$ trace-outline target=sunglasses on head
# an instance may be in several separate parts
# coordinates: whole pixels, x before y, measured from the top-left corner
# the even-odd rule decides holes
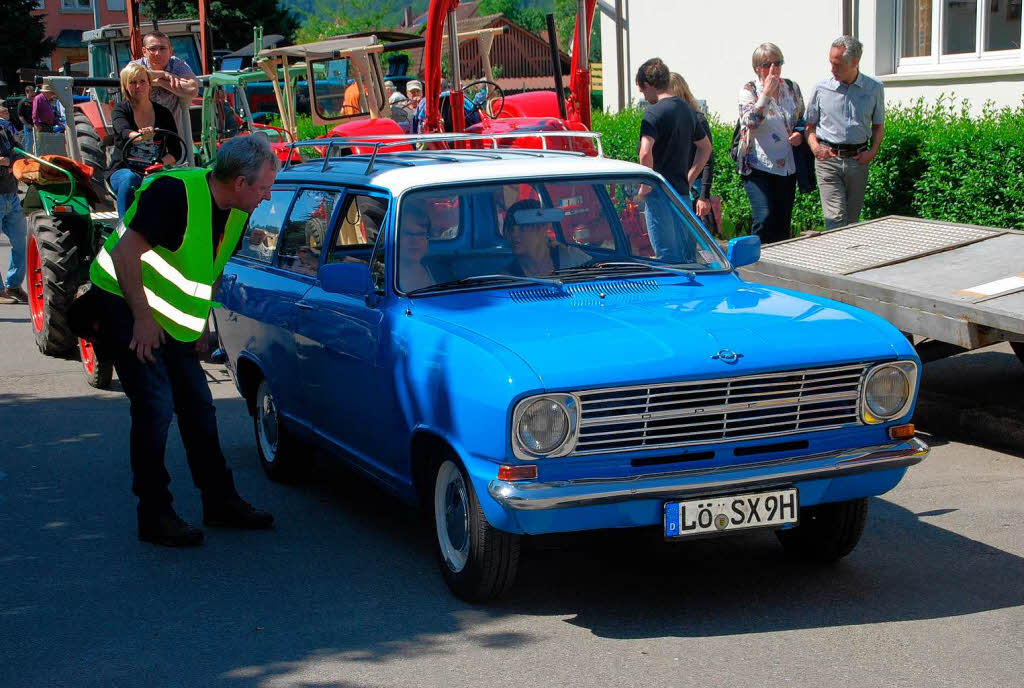
[[[780,67],[784,64],[784,60],[777,60],[773,61],[766,61],[761,63],[760,67],[764,69],[768,69],[773,66]]]

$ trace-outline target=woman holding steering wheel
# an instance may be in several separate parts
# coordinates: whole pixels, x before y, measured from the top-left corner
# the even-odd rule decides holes
[[[130,63],[120,72],[120,81],[123,100],[114,107],[112,115],[114,146],[109,183],[117,198],[117,212],[122,219],[134,200],[135,192],[140,186],[145,173],[161,166],[171,166],[182,159],[184,152],[182,139],[178,136],[174,117],[168,109],[150,100],[152,86],[150,72],[140,64]]]

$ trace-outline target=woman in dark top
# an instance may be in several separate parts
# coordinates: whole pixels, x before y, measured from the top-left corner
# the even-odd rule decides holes
[[[157,151],[165,138],[161,133],[154,133],[154,129],[165,129],[173,132],[177,131],[174,118],[169,110],[150,100],[151,87],[151,76],[147,69],[140,64],[130,63],[119,73],[123,100],[113,109],[112,122],[114,137],[114,148],[109,182],[117,197],[117,210],[121,219],[134,200],[136,190],[141,185],[144,169],[139,169],[138,163],[123,159],[121,150],[129,139],[140,139],[138,146],[153,146]],[[160,162],[170,166],[180,157],[181,145],[178,139],[167,137],[167,149]]]
[[[711,214],[710,196],[714,170],[714,157],[713,152],[699,178],[691,185],[690,194],[690,201],[697,215],[702,219]],[[673,71],[670,75],[669,87],[671,92],[690,106],[696,115],[696,131],[711,140],[712,135],[708,121],[683,77]],[[691,159],[695,158],[695,144],[691,143]]]

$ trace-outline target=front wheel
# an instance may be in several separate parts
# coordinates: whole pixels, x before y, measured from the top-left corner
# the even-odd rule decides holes
[[[497,530],[487,522],[471,484],[462,468],[453,459],[443,459],[436,472],[434,488],[434,518],[439,566],[446,583],[457,596],[471,602],[491,600],[501,596],[510,589],[516,577],[520,548],[519,536]]]
[[[280,416],[276,401],[267,380],[262,379],[256,393],[253,416],[255,437],[261,465],[269,478],[274,481],[286,483],[293,482],[302,477],[309,465],[303,453],[299,450],[298,443],[289,432]]]
[[[113,364],[109,361],[102,360],[97,357],[93,345],[88,341],[80,338],[78,340],[80,356],[87,383],[91,386],[98,389],[108,389],[111,383],[113,372]]]
[[[804,560],[826,563],[834,562],[844,557],[852,551],[858,543],[866,523],[868,508],[868,498],[861,498],[847,501],[823,504],[800,509],[800,524],[794,528],[776,531],[777,536],[787,553]]]

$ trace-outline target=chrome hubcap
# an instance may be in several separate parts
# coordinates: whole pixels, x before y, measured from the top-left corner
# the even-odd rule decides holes
[[[464,569],[468,560],[470,545],[469,501],[466,485],[461,472],[453,462],[445,461],[439,469],[435,485],[435,522],[437,536],[441,552],[446,564],[453,572],[457,573]]]
[[[275,404],[269,389],[264,386],[261,390],[257,405],[259,440],[265,461],[272,464],[275,459],[278,440],[278,418]]]

